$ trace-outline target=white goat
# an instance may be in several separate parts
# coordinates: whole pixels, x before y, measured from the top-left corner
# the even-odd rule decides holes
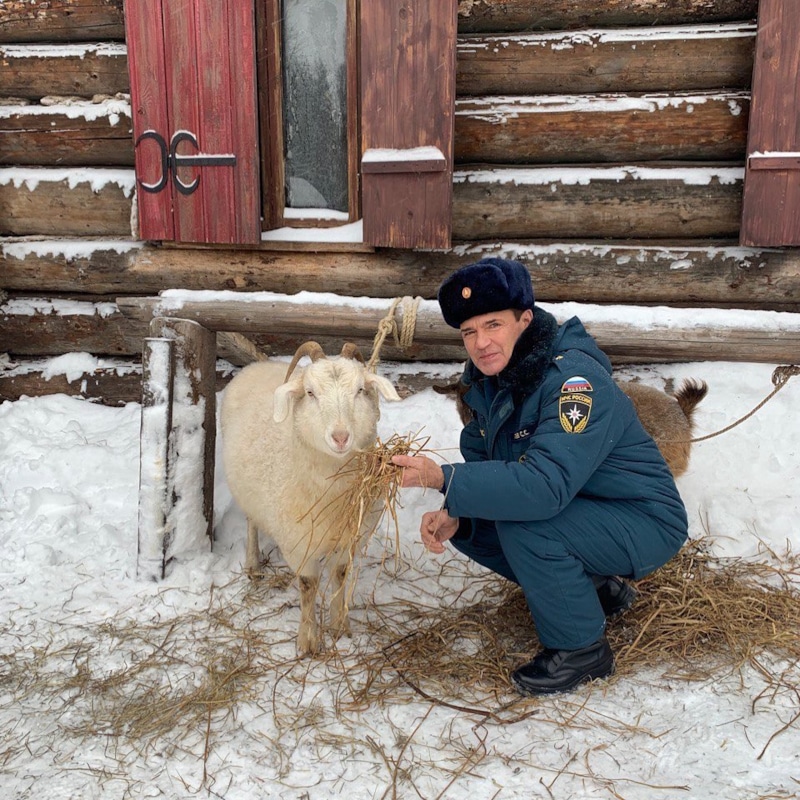
[[[301,616],[297,644],[300,655],[315,653],[321,644],[314,605],[323,568],[329,566],[334,590],[330,602],[330,625],[335,637],[349,632],[345,586],[351,560],[351,543],[338,543],[341,520],[358,512],[347,507],[343,496],[356,476],[331,479],[354,453],[374,445],[379,414],[379,395],[392,401],[401,399],[388,380],[367,370],[355,345],[345,344],[339,357],[327,358],[317,342],[307,342],[298,349],[287,372],[281,363],[264,361],[248,365],[229,384],[222,399],[221,416],[224,465],[230,492],[247,517],[248,536],[245,568],[251,575],[258,570],[261,556],[258,538],[259,529],[273,538],[291,569],[299,577]],[[294,372],[297,362],[305,355],[311,356],[311,364]]]

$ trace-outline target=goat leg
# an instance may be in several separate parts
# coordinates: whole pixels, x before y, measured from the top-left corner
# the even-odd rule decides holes
[[[330,623],[333,636],[337,639],[344,635],[351,636],[351,631],[348,613],[347,596],[347,578],[349,571],[349,564],[345,563],[336,565],[332,571],[333,579],[333,593],[330,604]]]
[[[247,540],[245,564],[245,571],[251,579],[255,578],[260,569],[261,559],[261,553],[259,545],[258,528],[254,522],[248,518],[247,521]]]
[[[301,617],[297,642],[297,647],[299,655],[303,656],[315,654],[319,649],[319,636],[316,615],[316,599],[319,583],[319,576],[299,575],[300,591],[300,603]]]

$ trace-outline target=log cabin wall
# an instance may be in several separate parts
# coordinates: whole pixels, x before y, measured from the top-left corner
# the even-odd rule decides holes
[[[749,308],[800,311],[800,260],[796,250],[737,247],[758,0],[594,0],[593,4],[574,0],[460,0],[459,9],[452,249],[433,252],[355,248],[196,248],[148,245],[135,239],[135,186],[122,0],[5,0],[0,9],[0,288],[9,294],[0,314],[0,353],[9,353],[0,380],[0,398],[70,388],[65,381],[36,382],[35,358],[77,351],[136,359],[147,326],[120,313],[117,297],[153,294],[166,288],[291,292],[306,290],[390,298],[405,294],[433,298],[440,281],[453,269],[490,253],[519,258],[531,269],[538,300]],[[94,374],[82,390],[116,400],[137,397],[136,379],[104,385]],[[259,340],[272,353],[292,350],[299,337],[272,335]]]

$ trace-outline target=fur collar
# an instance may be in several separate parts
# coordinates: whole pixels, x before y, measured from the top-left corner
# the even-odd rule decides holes
[[[527,395],[536,390],[543,380],[545,372],[552,359],[555,339],[558,331],[558,323],[553,315],[537,307],[531,324],[523,331],[516,343],[509,363],[497,377],[497,387],[509,389],[515,396]],[[468,360],[464,378],[467,384],[479,383],[487,378]]]

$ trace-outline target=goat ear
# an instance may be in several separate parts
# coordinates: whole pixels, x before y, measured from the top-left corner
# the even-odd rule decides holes
[[[372,373],[367,373],[365,381],[368,387],[375,387],[386,400],[399,401],[401,399],[394,387],[389,380],[382,376]]]
[[[275,390],[273,400],[273,418],[275,422],[280,423],[286,419],[295,400],[300,397],[303,391],[303,387],[301,382],[296,380],[292,380],[281,385]]]

